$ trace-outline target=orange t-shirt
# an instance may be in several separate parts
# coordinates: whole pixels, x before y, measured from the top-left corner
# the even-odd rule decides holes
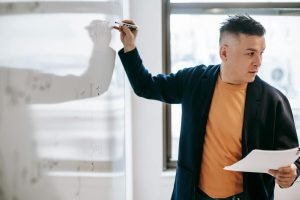
[[[242,131],[246,90],[247,84],[236,85],[223,82],[219,76],[217,81],[213,96],[206,127],[206,131],[205,140],[203,148],[203,153],[199,183],[199,188],[211,197],[216,198],[224,198],[243,192],[243,180],[242,173],[238,172],[227,171],[223,169],[225,166],[230,165],[241,159],[242,155]]]

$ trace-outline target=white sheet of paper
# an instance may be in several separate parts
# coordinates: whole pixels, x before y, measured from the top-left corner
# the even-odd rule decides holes
[[[282,150],[276,150],[272,151],[266,150],[257,150],[257,149],[252,151],[244,158],[237,162],[232,165],[224,167],[225,170],[236,171],[246,172],[267,173],[269,169],[277,169],[281,167],[287,166],[293,163],[299,156],[299,148],[292,148],[294,149]]]

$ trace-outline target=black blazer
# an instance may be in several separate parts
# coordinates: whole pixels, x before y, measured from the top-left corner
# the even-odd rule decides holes
[[[182,104],[182,117],[179,146],[179,153],[177,165],[175,182],[172,196],[172,200],[192,200],[196,198],[196,194],[201,166],[202,152],[207,120],[215,85],[220,69],[220,65],[208,66],[200,65],[192,68],[188,68],[181,70],[174,74],[160,74],[156,76],[152,76],[144,67],[141,59],[136,49],[125,54],[123,49],[118,52],[130,82],[135,93],[140,96],[145,98],[158,100],[167,103],[178,103]],[[291,109],[287,98],[279,91],[266,83],[256,76],[255,81],[248,84],[247,88],[242,137],[242,154],[244,158],[253,149],[273,150],[286,149],[297,147],[299,146]],[[274,198],[274,189],[275,183],[273,177],[267,174],[253,173],[243,173],[243,190],[254,200],[270,200]],[[299,172],[300,166],[300,159],[296,163]]]

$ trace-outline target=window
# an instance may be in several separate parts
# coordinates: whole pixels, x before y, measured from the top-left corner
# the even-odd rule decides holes
[[[300,91],[298,86],[300,82],[297,76],[300,72],[297,62],[299,55],[297,50],[300,40],[298,36],[300,33],[300,5],[299,1],[292,3],[285,3],[277,1],[265,2],[258,0],[251,3],[245,1],[241,2],[231,1],[227,4],[226,1],[215,1],[211,0],[204,3],[199,1],[187,1],[172,0],[164,3],[166,16],[165,19],[165,58],[165,73],[175,72],[184,67],[192,67],[201,64],[207,65],[220,63],[218,52],[218,44],[220,23],[224,21],[228,15],[239,13],[247,13],[264,25],[267,31],[266,36],[266,40],[267,48],[265,52],[262,67],[259,75],[265,80],[279,89],[289,98],[293,111],[298,132],[300,132]],[[165,146],[165,168],[172,168],[176,166],[179,137],[180,131],[181,109],[180,105],[165,105],[164,109],[166,129]]]

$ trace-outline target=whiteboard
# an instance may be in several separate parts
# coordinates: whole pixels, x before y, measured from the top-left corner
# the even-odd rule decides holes
[[[116,61],[116,47],[118,38],[111,28],[113,21],[122,19],[122,3],[118,1],[71,2],[67,1],[49,2],[20,2],[11,3],[0,3],[0,133],[0,199],[23,199],[27,200],[40,199],[125,199],[124,114],[124,75],[120,66]]]

